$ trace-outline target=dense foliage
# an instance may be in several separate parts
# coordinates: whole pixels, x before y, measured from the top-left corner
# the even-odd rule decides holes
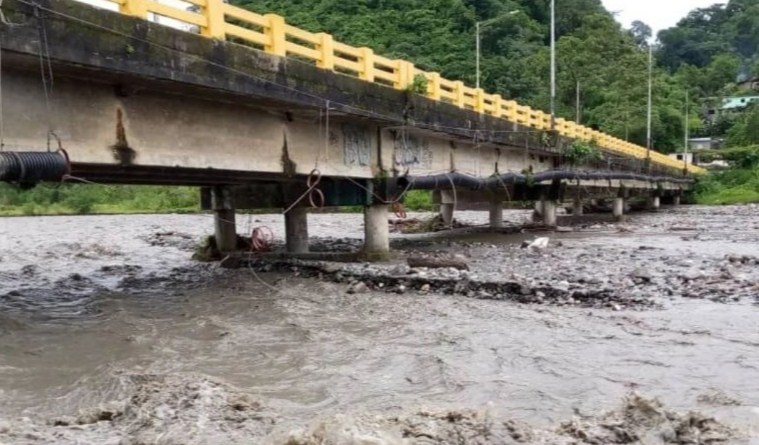
[[[549,104],[549,8],[546,0],[355,0],[232,0],[237,4],[263,13],[274,12],[285,16],[290,23],[317,32],[331,32],[337,39],[356,46],[370,46],[379,54],[413,61],[422,69],[441,72],[447,78],[463,80],[472,86],[475,82],[475,24],[482,21],[482,84],[485,89],[542,109],[547,109]],[[631,30],[623,30],[599,0],[557,1],[558,67],[558,114],[573,121],[578,115],[582,123],[644,145],[646,134],[647,56],[646,40],[652,30],[638,21]],[[682,78],[657,68],[655,83],[656,98],[653,121],[654,139],[659,150],[672,151],[682,146],[685,87]],[[576,107],[578,84],[580,109]]]
[[[357,46],[367,46],[386,56],[411,60],[422,69],[439,72],[447,78],[462,80],[471,85],[475,84],[475,23],[482,23],[482,86],[487,90],[541,109],[549,108],[549,1],[543,0],[231,0],[236,4],[263,13],[273,12],[285,16],[288,22],[315,32],[329,32],[341,41]],[[653,133],[654,145],[660,151],[671,152],[683,149],[686,100],[691,111],[688,126],[691,135],[724,137],[730,146],[744,146],[759,143],[759,111],[721,116],[711,123],[704,119],[703,110],[719,105],[723,95],[738,94],[736,80],[759,75],[759,0],[730,0],[725,4],[694,10],[674,27],[659,33],[660,43],[655,46]],[[624,30],[598,0],[564,0],[557,2],[558,115],[645,146],[649,41],[653,38],[651,28],[639,20]],[[722,178],[705,180],[703,190],[715,191]],[[743,199],[759,195],[759,191],[746,193],[752,186],[739,192]],[[750,180],[753,176],[743,172],[739,177]]]
[[[129,186],[102,186],[78,184],[50,185],[45,183],[29,190],[23,190],[0,182],[0,215],[76,214],[97,213],[107,213],[180,212],[198,211],[200,199],[198,189],[189,187]]]

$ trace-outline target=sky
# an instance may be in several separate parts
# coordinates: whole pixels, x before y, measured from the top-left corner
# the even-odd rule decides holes
[[[616,19],[627,28],[633,20],[640,20],[652,27],[655,36],[659,31],[673,26],[691,10],[709,6],[716,3],[727,3],[727,0],[601,0],[609,11],[616,13]]]

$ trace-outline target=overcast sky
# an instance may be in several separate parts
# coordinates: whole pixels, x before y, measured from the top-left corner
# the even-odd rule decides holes
[[[622,23],[625,27],[629,27],[630,23],[635,20],[640,20],[651,26],[654,31],[654,36],[661,30],[673,26],[690,11],[694,9],[709,6],[716,3],[726,3],[728,0],[602,0],[607,9],[612,12],[618,13],[616,16],[618,21]]]

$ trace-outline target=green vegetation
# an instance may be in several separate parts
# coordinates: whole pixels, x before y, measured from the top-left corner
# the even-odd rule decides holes
[[[716,205],[754,203],[759,203],[759,145],[744,147],[739,147],[722,150],[704,152],[702,157],[706,159],[718,158],[729,162],[731,169],[712,173],[700,179],[696,191],[696,199],[699,204]]]
[[[39,215],[105,213],[119,214],[124,213],[166,213],[199,211],[199,193],[197,188],[185,187],[135,186],[110,186],[75,184],[54,185],[42,184],[30,190],[21,190],[8,184],[0,184],[0,215]]]
[[[405,196],[404,205],[407,211],[432,211],[436,210],[436,206],[433,204],[431,191],[421,190],[410,190]]]
[[[427,77],[421,74],[415,75],[412,83],[407,88],[408,92],[416,94],[426,94],[428,90],[429,81],[428,81]]]
[[[358,47],[366,46],[385,56],[412,61],[422,69],[441,73],[444,77],[475,85],[475,22],[482,22],[482,86],[486,90],[540,109],[549,107],[549,2],[527,0],[231,0],[235,4],[262,13],[277,13],[285,16],[288,22],[311,31],[332,33],[338,40]],[[647,41],[651,36],[651,28],[637,21],[629,30],[623,29],[603,6],[601,0],[557,1],[558,63],[558,115],[574,121],[578,115],[583,124],[642,145],[646,140]],[[676,27],[661,33],[662,45],[656,48],[658,66],[655,71],[654,90],[653,137],[658,150],[672,152],[682,147],[686,90],[690,92],[691,110],[696,110],[702,99],[734,87],[737,74],[759,69],[759,7],[754,0],[731,0],[728,4],[694,11]],[[691,132],[701,132],[701,120],[695,115],[690,123]],[[580,110],[576,107],[578,84],[580,92]]]
[[[565,149],[562,155],[565,161],[572,166],[578,165],[592,161],[597,161],[603,159],[600,151],[597,147],[597,144],[593,141],[589,142],[577,139]]]
[[[755,203],[759,203],[759,169],[755,168],[737,168],[719,172],[713,173],[701,179],[697,186],[696,195],[696,199],[699,204],[712,205],[721,205]]]

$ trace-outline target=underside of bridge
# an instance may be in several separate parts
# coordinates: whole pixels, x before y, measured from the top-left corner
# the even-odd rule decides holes
[[[215,40],[66,0],[46,0],[35,4],[22,0],[5,0],[2,8],[10,24],[2,24],[2,102],[3,122],[0,179],[25,184],[47,179],[76,178],[99,183],[184,185],[203,186],[203,208],[217,211],[217,238],[222,249],[230,249],[234,242],[234,208],[287,208],[288,247],[297,252],[307,250],[306,206],[366,205],[367,251],[387,251],[387,207],[409,189],[434,189],[445,218],[456,201],[489,202],[494,227],[503,219],[498,217],[503,201],[539,200],[546,224],[556,224],[553,202],[605,196],[620,200],[637,193],[678,198],[691,184],[677,172],[606,154],[603,160],[565,171],[560,154],[569,141],[481,113],[318,68],[294,59],[273,56],[234,43]],[[65,173],[54,169],[48,176],[24,155],[50,151],[47,160],[66,152]]]

